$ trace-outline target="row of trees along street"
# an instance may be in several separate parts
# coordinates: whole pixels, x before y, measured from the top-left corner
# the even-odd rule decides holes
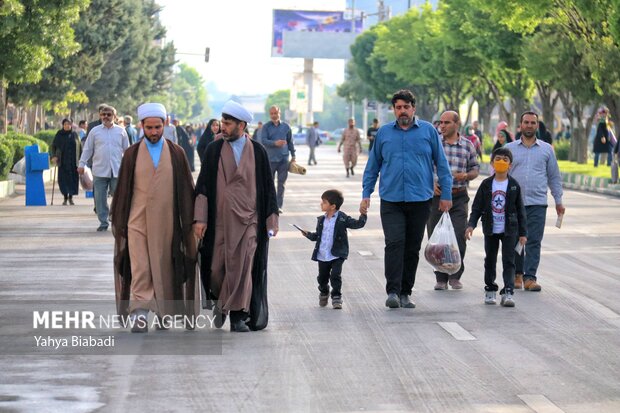
[[[152,0],[58,0],[54,1],[22,0],[3,0],[0,4],[0,44],[2,48],[0,63],[0,132],[7,132],[7,107],[14,107],[13,128],[33,135],[44,120],[44,113],[51,111],[57,115],[85,118],[92,117],[98,104],[105,102],[114,105],[120,113],[134,113],[137,104],[149,100],[161,101],[186,120],[206,111],[206,92],[199,75],[193,68],[181,65],[178,72],[174,74],[175,50],[173,43],[164,43],[165,30],[158,17],[160,7]]]
[[[339,95],[359,103],[365,98],[386,102],[395,90],[405,87],[411,88],[418,98],[418,115],[429,120],[440,110],[457,107],[471,97],[478,103],[480,119],[490,135],[490,114],[497,107],[501,121],[506,119],[514,132],[519,112],[533,108],[539,111],[543,120],[552,128],[554,109],[561,107],[573,130],[569,160],[584,163],[587,159],[587,139],[599,105],[606,105],[615,123],[616,136],[620,136],[620,44],[620,0],[511,0],[439,0],[436,9],[428,4],[375,26],[358,36],[352,48],[353,57],[348,66],[349,77],[339,89]],[[465,123],[471,120],[468,112]]]

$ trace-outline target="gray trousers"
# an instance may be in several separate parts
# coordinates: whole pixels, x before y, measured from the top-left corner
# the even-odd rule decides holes
[[[270,162],[272,177],[274,179],[277,171],[277,200],[278,208],[282,208],[285,189],[285,184],[288,177],[288,170],[289,164],[288,157],[280,161],[274,162]]]

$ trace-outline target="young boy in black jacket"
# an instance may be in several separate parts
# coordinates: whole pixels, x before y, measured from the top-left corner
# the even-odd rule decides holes
[[[334,309],[342,309],[342,296],[341,291],[342,281],[341,274],[344,261],[348,256],[349,248],[347,233],[347,228],[356,229],[364,227],[367,219],[367,215],[362,215],[356,220],[339,210],[344,201],[343,195],[340,191],[333,189],[324,192],[321,197],[321,209],[325,214],[317,218],[316,232],[301,231],[303,235],[310,240],[316,242],[311,260],[318,261],[319,273],[317,277],[319,292],[319,304],[322,308],[327,305],[330,292],[330,283],[332,288],[331,292],[332,304]]]
[[[518,242],[521,248],[526,244],[526,218],[525,209],[522,199],[520,186],[516,180],[508,175],[508,171],[512,162],[513,157],[509,149],[501,147],[494,150],[491,157],[491,162],[495,171],[494,175],[486,179],[480,184],[474,200],[465,237],[469,240],[480,216],[482,223],[486,256],[484,261],[485,275],[485,304],[496,304],[496,293],[499,286],[495,283],[496,275],[496,263],[500,240],[502,244],[502,256],[504,287],[500,292],[502,306],[509,307],[515,307],[513,296],[515,276],[515,248]]]

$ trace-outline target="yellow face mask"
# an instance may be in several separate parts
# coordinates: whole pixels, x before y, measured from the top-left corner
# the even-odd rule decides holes
[[[493,166],[496,172],[503,173],[504,173],[508,171],[510,166],[508,162],[504,160],[496,160],[493,162]]]

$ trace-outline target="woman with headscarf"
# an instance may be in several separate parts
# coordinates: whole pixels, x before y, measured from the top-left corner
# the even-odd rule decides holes
[[[197,148],[198,154],[202,163],[203,161],[205,152],[208,144],[214,141],[216,135],[220,133],[220,122],[216,119],[210,119],[198,143]]]
[[[509,143],[513,141],[513,137],[507,129],[508,125],[506,121],[502,121],[497,125],[494,140],[496,143],[501,133],[503,136],[505,143],[503,144]]]
[[[466,139],[470,141],[473,145],[476,151],[477,155],[480,159],[481,162],[482,160],[482,152],[481,143],[479,137],[475,134],[475,130],[473,126],[471,125],[467,125],[464,130],[464,135]]]
[[[77,133],[72,130],[72,121],[69,119],[63,119],[62,124],[62,129],[57,132],[51,147],[52,161],[56,163],[58,168],[58,185],[60,190],[64,197],[63,205],[74,205],[73,196],[78,194],[78,190],[79,176],[77,170],[81,153],[81,142]]]
[[[539,124],[537,132],[537,138],[551,145],[553,145],[553,141],[551,133],[547,128],[545,124],[542,120],[539,120]]]
[[[594,167],[598,167],[599,159],[602,154],[607,154],[607,165],[611,166],[611,153],[612,151],[610,130],[608,125],[607,112],[606,108],[601,108],[598,113],[598,118],[599,118],[596,132],[593,143],[594,161]]]

